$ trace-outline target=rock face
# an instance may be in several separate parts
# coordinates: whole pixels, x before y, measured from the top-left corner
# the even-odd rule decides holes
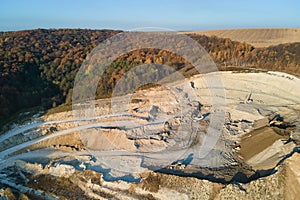
[[[132,199],[149,198],[165,199],[169,197],[180,199],[294,199],[299,193],[299,171],[298,167],[299,158],[298,149],[300,130],[299,116],[300,106],[300,80],[295,77],[291,79],[289,75],[278,73],[237,73],[223,72],[195,76],[186,80],[186,83],[176,82],[167,85],[135,91],[130,100],[125,96],[95,101],[95,116],[88,118],[73,118],[70,112],[60,113],[40,118],[31,123],[12,130],[0,136],[0,175],[5,174],[5,180],[17,184],[19,179],[14,179],[15,176],[32,181],[22,185],[53,194],[46,184],[35,184],[34,180],[45,183],[51,180],[61,186],[65,185],[79,192],[78,198],[107,198]],[[55,191],[54,196],[68,198],[67,194],[68,188],[64,188],[64,192]],[[214,85],[215,76],[222,77],[223,85]],[[21,169],[27,177],[15,173],[16,167]],[[0,183],[4,187],[18,187],[6,182]],[[23,160],[26,164],[16,161]],[[278,190],[274,191],[274,184]],[[288,186],[292,192],[288,193]],[[117,104],[111,104],[114,100]]]
[[[170,199],[214,199],[216,200],[225,199],[281,199],[293,200],[298,198],[300,181],[300,171],[299,167],[300,161],[300,154],[296,153],[286,160],[284,164],[279,167],[277,172],[269,176],[244,184],[239,183],[225,184],[217,183],[190,177],[183,177],[152,172],[148,172],[143,174],[141,183],[130,183],[121,181],[107,182],[103,179],[103,174],[88,170],[78,171],[76,170],[66,174],[62,169],[73,168],[73,166],[66,164],[62,165],[58,164],[54,165],[52,164],[50,168],[35,164],[30,164],[22,162],[18,162],[13,166],[18,167],[19,171],[23,171],[26,175],[29,181],[26,185],[31,187],[35,190],[43,191],[48,194],[53,194],[52,192],[56,190],[55,197],[60,198],[67,198],[71,195],[81,198],[93,198],[97,199],[106,198],[131,199]],[[13,168],[5,169],[16,174],[12,175],[20,179],[20,175],[14,172]],[[5,196],[10,194],[3,190],[0,195]],[[49,174],[49,171],[62,171],[59,173]],[[84,158],[76,157],[79,160]],[[51,186],[48,184],[51,179]],[[8,176],[7,179],[0,180],[10,180]],[[10,187],[14,187],[11,183]],[[28,195],[33,193],[25,193]],[[3,188],[6,189],[7,185]]]
[[[293,155],[288,159],[286,161],[284,165],[286,168],[286,174],[285,185],[286,189],[284,194],[285,194],[286,199],[296,199],[299,197],[300,191],[300,154],[298,153],[296,153]]]

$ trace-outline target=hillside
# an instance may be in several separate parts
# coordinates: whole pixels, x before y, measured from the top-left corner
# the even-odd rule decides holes
[[[70,104],[75,76],[85,58],[94,47],[102,41],[119,32],[107,30],[98,31],[94,30],[65,29],[61,30],[39,30],[5,33],[0,34],[0,131],[0,197],[11,199],[102,199],[106,198],[132,199],[295,199],[299,192],[299,165],[300,123],[300,54],[300,43],[282,44],[266,48],[256,48],[250,44],[196,34],[188,34],[206,49],[222,72],[193,75],[196,71],[193,66],[177,54],[161,49],[138,49],[119,56],[104,72],[100,79],[96,93],[98,100],[75,103],[73,110],[57,111],[50,113],[31,116],[22,111],[22,120],[13,114],[21,109],[41,105],[46,109],[65,103]],[[161,86],[143,87],[134,92],[132,96],[120,94],[107,99],[122,76],[132,68],[143,63],[165,64],[170,66],[183,74],[184,78],[165,83]],[[164,71],[149,67],[137,76],[142,79],[152,73],[151,81],[166,77]],[[139,82],[136,74],[125,74],[131,80],[120,86],[127,89]],[[4,123],[12,114],[15,119],[14,123]],[[92,113],[87,108],[91,105],[95,105]],[[86,72],[93,75],[93,69]]]
[[[21,109],[41,105],[47,108],[53,107],[66,102],[70,104],[74,79],[81,64],[90,51],[100,42],[121,31],[103,30],[89,30],[71,29],[49,30],[40,29],[36,30],[12,32],[0,32],[0,119],[4,119],[14,113]],[[284,44],[267,48],[256,48],[246,43],[236,42],[226,39],[215,37],[210,37],[197,34],[189,34],[189,36],[200,43],[210,54],[221,70],[232,70],[232,66],[238,67],[242,69],[251,67],[277,71],[281,71],[300,76],[300,43]],[[187,77],[195,73],[186,61],[182,58],[169,52],[163,50],[151,49],[141,49],[122,56],[113,63],[107,70],[101,78],[96,94],[98,98],[109,96],[117,80],[127,71],[131,68],[139,64],[146,63],[167,64],[176,69],[181,71]],[[165,57],[165,61],[160,59],[161,55]]]
[[[234,41],[245,42],[250,44],[257,48],[262,47],[266,47],[271,46],[288,43],[300,42],[300,28],[262,28],[260,29],[236,29],[214,30],[201,31],[191,32],[188,33],[194,33],[201,34],[209,36],[215,36],[223,38],[228,38]]]
[[[82,62],[90,51],[101,41],[119,32],[120,31],[102,30],[87,30],[71,29],[51,30],[40,29],[29,31],[7,32],[0,33],[0,99],[1,103],[0,108],[0,119],[9,115],[21,109],[41,105],[46,107],[59,105],[64,102],[72,86],[76,73]]]

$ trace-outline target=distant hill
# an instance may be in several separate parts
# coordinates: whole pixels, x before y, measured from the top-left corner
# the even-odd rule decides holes
[[[0,32],[0,121],[23,108],[28,108],[42,104],[45,108],[54,107],[60,104],[71,102],[73,83],[77,72],[85,58],[94,47],[102,41],[120,32],[121,31],[105,30],[59,29],[54,30],[37,29],[39,30],[33,30],[13,32]],[[285,72],[300,76],[300,43],[282,44],[266,48],[257,48],[244,42],[238,42],[213,36],[209,37],[197,33],[188,35],[201,44],[211,56],[217,65],[221,70],[233,70],[232,66],[242,69],[249,68],[256,68],[279,71]],[[166,64],[181,72],[186,76],[192,76],[195,72],[192,66],[179,56],[163,50],[153,49],[140,49],[121,56],[110,66],[100,79],[96,94],[98,98],[110,95],[117,80],[127,71],[138,64],[147,63]]]
[[[213,30],[202,31],[188,32],[185,33],[192,33],[201,34],[209,36],[215,36],[223,38],[228,38],[234,41],[245,42],[252,45],[257,48],[261,47],[265,47],[282,44],[289,43],[300,42],[300,28],[256,28],[250,29],[246,28],[248,29],[235,29]]]

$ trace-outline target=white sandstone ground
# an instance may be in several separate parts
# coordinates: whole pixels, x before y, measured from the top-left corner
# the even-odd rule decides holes
[[[58,160],[75,155],[82,164],[82,168],[100,165],[105,169],[110,170],[109,174],[115,177],[130,176],[137,178],[152,167],[154,169],[164,167],[180,170],[194,171],[200,168],[217,168],[237,166],[240,161],[244,162],[255,170],[266,170],[274,168],[283,157],[292,152],[300,140],[300,79],[291,75],[277,72],[245,73],[222,72],[194,76],[184,82],[176,82],[163,87],[157,87],[136,91],[131,97],[128,106],[128,97],[118,97],[114,99],[117,104],[110,105],[111,99],[98,100],[94,102],[96,106],[95,115],[88,119],[78,117],[74,119],[71,111],[49,115],[34,119],[32,123],[17,127],[0,136],[1,149],[0,154],[0,171],[15,161],[23,158],[41,160],[45,158]],[[70,176],[78,170],[63,163],[46,169],[40,169],[44,173],[56,176]],[[222,193],[233,187],[232,195],[244,192],[236,186],[230,185],[220,189],[208,181],[198,180],[210,185],[205,191],[210,194],[216,193],[218,200],[223,198]],[[178,190],[163,188],[151,194],[154,198],[163,199],[169,194],[174,194],[181,198],[191,197],[191,195]],[[276,114],[283,118],[284,122],[273,122],[278,124],[285,123],[293,125],[285,131],[285,135],[279,135],[276,131],[284,131],[277,127],[270,127],[270,118]],[[297,175],[295,180],[299,180],[293,159],[300,154],[296,153],[288,161],[288,169]],[[97,162],[83,161],[81,157],[92,153],[96,158]],[[258,180],[245,185],[246,190],[252,191],[253,184],[262,184]],[[135,193],[142,195],[150,194],[144,189],[135,189]],[[217,123],[222,123],[220,135],[215,134],[218,130]],[[43,151],[37,149],[50,148],[47,153],[43,155]],[[258,137],[269,136],[266,140],[260,141]],[[277,173],[266,178],[277,177]],[[251,142],[256,145],[251,148]],[[68,153],[61,152],[69,149]],[[207,131],[209,126],[212,132]]]

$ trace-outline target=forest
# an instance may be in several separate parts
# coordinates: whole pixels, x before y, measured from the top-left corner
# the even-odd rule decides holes
[[[70,104],[72,97],[72,90],[76,74],[82,63],[93,48],[102,41],[122,31],[108,30],[66,29],[38,29],[34,30],[11,32],[0,32],[0,120],[9,116],[22,109],[41,105],[46,109],[57,106],[64,103]],[[217,65],[222,70],[231,70],[233,66],[243,68],[254,68],[286,72],[298,76],[300,75],[300,43],[283,44],[264,48],[255,48],[248,44],[234,41],[224,38],[220,38],[213,36],[209,37],[201,35],[189,34],[189,36],[201,44],[210,55]],[[143,63],[152,63],[169,65],[175,69],[181,71],[185,76],[189,76],[193,74],[190,70],[192,67],[189,63],[179,56],[165,50],[153,49],[140,49],[119,57],[108,67],[98,83],[97,98],[108,97],[111,93],[116,81],[122,77],[127,71],[133,67]]]

